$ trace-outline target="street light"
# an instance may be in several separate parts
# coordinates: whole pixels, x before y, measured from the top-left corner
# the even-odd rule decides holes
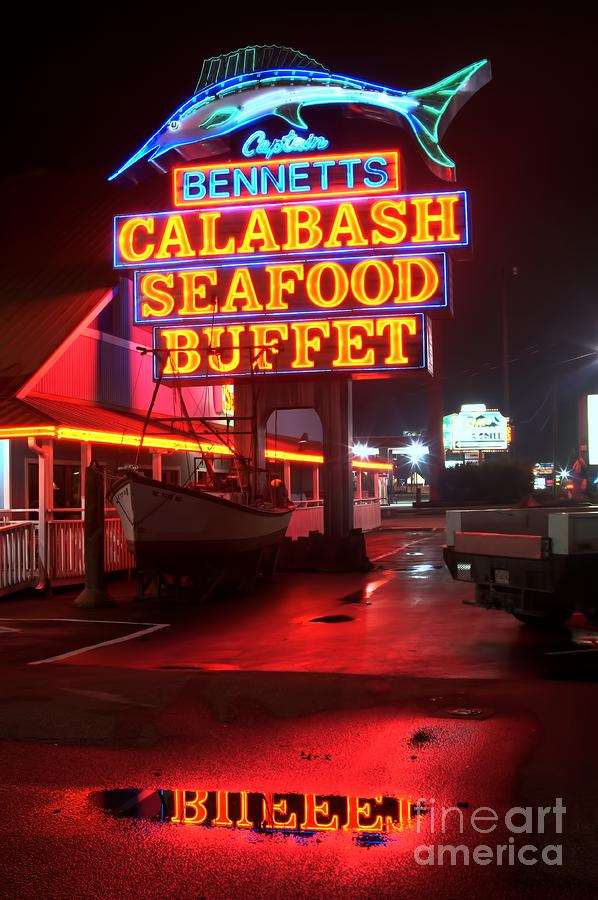
[[[417,468],[429,452],[429,448],[418,441],[414,441],[399,452],[406,454],[412,467],[413,468]]]

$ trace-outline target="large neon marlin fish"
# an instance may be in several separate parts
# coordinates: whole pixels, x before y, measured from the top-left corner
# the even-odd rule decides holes
[[[350,115],[359,115],[410,128],[429,167],[444,180],[455,180],[455,165],[440,146],[440,139],[456,113],[467,100],[491,78],[490,62],[486,60],[475,62],[430,87],[407,92],[347,76],[331,73],[314,60],[290,48],[278,47],[248,47],[204,62],[195,94],[177,109],[126,163],[109,177],[113,180],[144,159],[162,171],[167,170],[161,157],[169,151],[177,151],[184,159],[195,159],[224,151],[226,145],[222,138],[267,117],[277,116],[298,129],[308,129],[301,113],[305,107],[342,103]]]

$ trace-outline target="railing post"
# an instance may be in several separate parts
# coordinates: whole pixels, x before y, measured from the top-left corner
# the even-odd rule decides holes
[[[312,500],[319,500],[320,498],[319,472],[319,467],[316,465],[313,470],[312,477]]]
[[[50,583],[52,566],[51,559],[51,545],[48,530],[48,524],[52,519],[52,512],[54,504],[53,487],[53,439],[44,439],[38,444],[35,438],[29,437],[28,445],[38,456],[39,485],[38,504],[38,534],[39,588],[44,588]]]

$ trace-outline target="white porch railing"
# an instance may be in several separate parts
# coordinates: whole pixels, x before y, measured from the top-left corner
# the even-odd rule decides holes
[[[295,501],[295,508],[293,512],[285,536],[294,539],[308,536],[310,531],[323,531],[323,501]]]
[[[84,520],[56,520],[48,523],[49,576],[51,584],[81,581],[85,578],[84,557]],[[105,521],[104,546],[104,563],[106,573],[131,569],[135,564],[133,556],[127,548],[120,519],[108,517]]]
[[[35,585],[37,578],[36,535],[35,523],[29,522],[18,523],[0,526],[0,596]]]
[[[38,510],[28,509],[0,510],[0,595],[11,593],[37,584],[39,579],[38,531],[39,523],[30,517],[38,514]],[[78,515],[77,518],[52,519],[47,525],[47,549],[48,559],[46,568],[51,586],[72,583],[82,583],[85,577],[84,560],[84,525],[80,509],[54,509],[53,515]],[[104,556],[106,572],[126,571],[135,567],[134,557],[127,548],[119,517],[105,518]]]
[[[323,531],[324,524],[323,513],[323,501],[295,501],[295,507],[285,536],[295,539],[306,536],[312,531]],[[367,532],[381,526],[381,518],[380,501],[377,497],[358,500],[354,500],[354,526]]]
[[[354,501],[354,527],[360,528],[364,531],[369,531],[381,526],[381,510],[379,498],[365,498]]]

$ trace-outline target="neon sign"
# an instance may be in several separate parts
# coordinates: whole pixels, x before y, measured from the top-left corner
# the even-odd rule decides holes
[[[134,281],[135,323],[142,324],[193,321],[235,321],[319,316],[336,317],[340,315],[363,316],[446,308],[448,304],[447,256],[443,253],[414,255],[400,255],[386,251],[373,258],[354,255],[298,258],[280,263],[258,262],[240,266],[236,263],[189,269],[161,269],[135,272]]]
[[[114,225],[114,265],[116,269],[184,265],[199,260],[251,257],[271,258],[296,254],[350,251],[376,253],[389,248],[422,250],[463,246],[469,244],[467,201],[465,191],[449,193],[417,194],[399,194],[382,197],[358,197],[347,200],[322,200],[311,203],[278,203],[269,205],[230,207],[117,216]]]
[[[175,327],[155,327],[154,332],[154,347],[160,352],[154,358],[154,376],[158,378],[158,356],[163,360],[163,379],[184,378],[222,379],[251,376],[256,373],[285,375],[290,374],[385,372],[426,368],[426,328],[421,313],[409,316],[392,316],[327,319],[304,319],[300,321]]]
[[[161,791],[166,809],[165,818],[176,824],[229,828],[282,831],[303,833],[324,832],[349,832],[367,834],[391,834],[411,829],[415,809],[409,799],[379,795],[368,799],[356,796],[351,796],[281,793],[259,793],[176,789]]]
[[[254,131],[244,142],[241,149],[243,156],[247,158],[258,156],[263,156],[267,159],[282,153],[299,153],[327,149],[330,143],[326,137],[311,133],[306,137],[300,136],[292,129],[281,138],[268,139],[265,132],[261,130]]]
[[[176,207],[192,207],[272,200],[344,196],[394,192],[400,190],[400,180],[398,152],[394,150],[383,150],[298,158],[294,157],[281,157],[267,164],[261,161],[176,167],[173,171],[173,199]]]
[[[270,116],[274,116],[301,130],[309,129],[303,118],[303,109],[320,105],[350,108],[355,114],[384,121],[393,126],[404,124],[410,129],[428,166],[441,178],[455,181],[455,165],[440,146],[440,138],[462,105],[491,78],[488,60],[480,60],[430,86],[409,92],[331,72],[319,63],[290,48],[264,48],[248,47],[205,61],[195,94],[175,110],[162,125],[110,178],[115,179],[136,164],[145,161],[166,172],[163,157],[171,150],[189,158],[212,154],[214,145],[224,138]]]

